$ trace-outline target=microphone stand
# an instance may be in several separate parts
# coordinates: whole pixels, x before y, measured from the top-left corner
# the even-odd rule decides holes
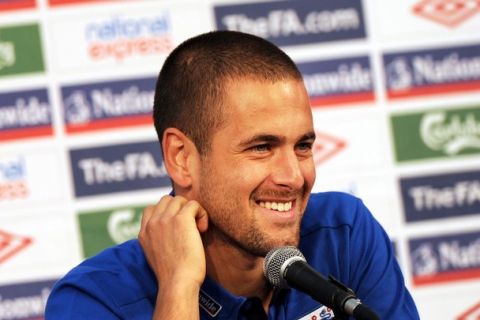
[[[331,320],[349,320],[349,315],[347,310],[352,314],[355,319],[362,320],[380,320],[377,314],[367,307],[361,304],[359,300],[353,290],[349,288],[339,281],[332,276],[330,274],[328,277],[328,282],[336,288],[335,292],[332,297],[333,305],[334,318]]]
[[[331,320],[348,320],[349,316],[344,310],[344,305],[348,300],[353,299],[357,299],[356,295],[353,290],[347,287],[342,283],[333,277],[334,276],[328,275],[328,281],[338,289],[333,298],[334,303],[333,310],[335,317]],[[342,292],[342,294],[338,294],[338,291]]]
[[[333,310],[335,316],[334,320],[349,320],[349,315],[358,320],[380,320],[377,314],[367,306],[363,305],[352,290],[330,275],[327,278],[320,274],[314,269],[303,261],[294,261],[285,272],[285,278],[290,286],[309,294],[313,298]],[[316,282],[323,278],[322,283],[317,283],[317,288],[311,286],[312,282]],[[296,276],[300,273],[304,274],[302,277]],[[318,286],[322,286],[323,290],[318,290]],[[296,278],[296,282],[291,280]]]

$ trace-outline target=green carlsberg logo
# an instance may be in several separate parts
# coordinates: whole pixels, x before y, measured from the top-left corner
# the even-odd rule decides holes
[[[476,106],[473,107],[460,109],[456,108],[415,113],[409,113],[393,115],[391,119],[396,159],[398,162],[436,158],[448,158],[470,154],[480,154],[480,107]]]
[[[448,118],[446,112],[439,112],[427,114],[422,119],[420,130],[422,139],[427,146],[432,149],[442,151],[449,155],[455,155],[468,148],[475,148],[480,149],[480,121],[477,121],[474,114],[467,114],[463,119],[457,115]]]

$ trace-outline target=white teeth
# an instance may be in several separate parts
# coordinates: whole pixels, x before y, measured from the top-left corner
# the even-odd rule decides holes
[[[284,209],[285,211],[289,211],[292,207],[292,202],[288,202],[284,204]]]
[[[264,208],[265,208],[282,212],[285,211],[289,211],[292,207],[292,202],[270,202],[266,201],[268,202],[259,202],[259,205]]]

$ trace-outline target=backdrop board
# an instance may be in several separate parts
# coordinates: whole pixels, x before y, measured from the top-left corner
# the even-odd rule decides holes
[[[322,0],[269,1],[253,0],[131,0],[5,0],[0,2],[0,319],[42,319],[45,301],[55,280],[81,261],[106,247],[136,237],[143,208],[170,191],[170,182],[163,164],[151,117],[156,76],[169,52],[182,41],[196,34],[216,29],[240,30],[264,37],[283,48],[299,66],[310,96],[317,139],[314,150],[317,178],[313,191],[337,190],[354,194],[362,199],[391,236],[407,284],[417,303],[422,319],[480,319],[480,40],[480,2],[471,0]]]

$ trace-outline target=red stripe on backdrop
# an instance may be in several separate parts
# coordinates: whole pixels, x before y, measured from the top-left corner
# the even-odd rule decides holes
[[[394,99],[411,97],[420,96],[440,94],[454,94],[463,91],[480,91],[480,81],[476,81],[472,82],[465,83],[445,84],[431,86],[427,86],[418,88],[413,88],[408,90],[396,92],[388,91],[386,96],[390,99]]]
[[[16,0],[18,1],[13,0],[15,1],[10,1],[0,2],[0,11],[14,10],[19,9],[27,9],[36,7],[36,5],[35,0]]]
[[[413,277],[413,284],[417,286],[431,284],[447,282],[453,281],[457,281],[475,278],[480,278],[480,268],[478,269],[471,269],[467,270],[450,272],[446,272],[430,276],[417,276]]]
[[[39,137],[45,136],[49,136],[53,135],[53,128],[50,126],[40,126],[42,127],[23,128],[0,131],[0,141],[4,141],[20,139]]]
[[[312,98],[310,100],[312,107],[316,107],[333,106],[347,104],[367,102],[375,101],[375,97],[373,92],[364,92],[362,93],[356,93],[337,95],[327,96]]]
[[[48,2],[50,6],[55,6],[73,4],[83,3],[102,2],[107,2],[107,0],[49,0]]]
[[[150,125],[153,123],[152,116],[138,115],[140,116],[130,116],[126,117],[97,120],[87,123],[83,125],[82,124],[70,125],[72,124],[66,126],[66,133],[72,134],[90,131],[94,131],[108,129],[126,127],[136,126],[143,125]]]

